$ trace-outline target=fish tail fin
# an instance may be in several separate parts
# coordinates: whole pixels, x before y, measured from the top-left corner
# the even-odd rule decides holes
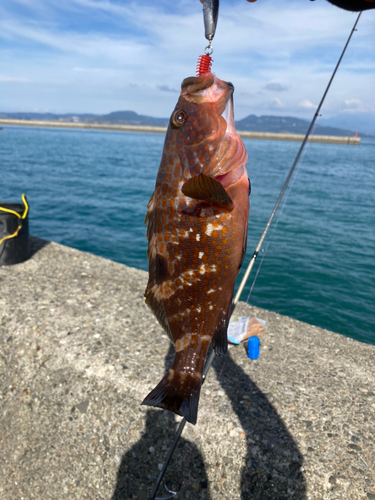
[[[173,412],[184,417],[189,423],[196,424],[197,418],[199,398],[202,382],[202,376],[196,373],[189,373],[185,371],[176,371],[171,368],[160,382],[148,395],[141,404],[145,405],[159,407]]]

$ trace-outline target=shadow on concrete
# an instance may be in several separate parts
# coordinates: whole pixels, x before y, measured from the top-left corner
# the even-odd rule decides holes
[[[111,500],[148,500],[160,472],[158,465],[163,464],[176,433],[178,425],[181,419],[176,417],[173,413],[155,409],[148,409],[146,415],[146,426],[144,435],[122,458],[118,471],[115,489]],[[195,444],[181,437],[157,494],[157,498],[171,497],[164,488],[164,484],[173,488],[175,482],[181,486],[177,498],[187,500],[193,499],[206,500],[211,500],[208,480],[202,455]],[[171,345],[165,361],[166,370],[171,366],[174,354],[173,346]]]
[[[275,409],[269,401],[267,397],[250,378],[234,361],[230,354],[225,358],[216,358],[213,365],[221,386],[228,396],[230,403],[240,422],[242,428],[246,434],[247,444],[246,464],[241,471],[241,500],[304,500],[306,496],[306,485],[301,469],[303,457],[289,432]],[[218,410],[224,414],[229,410],[223,406]]]
[[[40,250],[51,243],[52,242],[33,236],[29,236],[30,252],[30,257],[28,258],[31,258]]]
[[[246,463],[241,472],[241,500],[306,500],[306,487],[301,468],[304,459],[297,446],[274,407],[245,372],[233,360],[230,354],[225,358],[216,358],[213,365],[222,388],[226,393],[246,435],[247,443]],[[146,428],[143,437],[123,456],[118,472],[116,486],[111,500],[148,500],[159,473],[158,465],[163,464],[177,430],[178,423],[174,414],[164,411],[147,409]],[[213,491],[211,496],[210,488],[202,455],[195,445],[181,437],[158,492],[157,498],[169,497],[163,485],[177,482],[182,486],[176,498],[183,500],[211,500],[222,493]],[[171,345],[165,362],[166,368],[171,365],[175,349]],[[229,410],[228,405],[223,405],[217,410],[224,414]],[[223,456],[223,472],[227,469]]]

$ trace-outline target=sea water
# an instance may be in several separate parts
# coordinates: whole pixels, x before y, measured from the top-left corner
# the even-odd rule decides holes
[[[268,234],[241,299],[246,301],[251,287],[250,303],[375,345],[375,141],[362,140],[361,145],[309,144]],[[153,190],[164,141],[164,135],[140,133],[4,126],[0,134],[0,201],[20,202],[21,193],[25,193],[30,204],[30,233],[147,271],[147,243],[144,222],[147,204]],[[249,157],[247,166],[252,185],[247,254],[240,278],[255,248],[300,146],[297,142],[248,140],[244,140]],[[252,282],[261,263],[257,280]]]

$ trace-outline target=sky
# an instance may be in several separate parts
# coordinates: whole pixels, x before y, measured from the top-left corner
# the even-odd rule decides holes
[[[207,45],[204,35],[202,5],[198,0],[51,0],[0,0],[0,111],[26,111],[64,113],[92,113],[103,114],[120,110],[131,110],[141,114],[158,117],[168,117],[177,102],[181,82],[185,77],[194,75],[197,58]],[[213,45],[213,70],[219,78],[233,82],[235,89],[235,119],[242,119],[250,114],[288,116],[311,119],[324,91],[358,14],[338,9],[324,0],[259,0],[253,4],[242,0],[221,0],[218,25]],[[375,125],[375,10],[363,13],[323,109],[323,117],[360,117]]]

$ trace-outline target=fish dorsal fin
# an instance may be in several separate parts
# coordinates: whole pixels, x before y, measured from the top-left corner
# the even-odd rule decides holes
[[[203,174],[199,174],[186,181],[182,187],[182,193],[186,196],[211,203],[229,209],[229,210],[233,208],[233,202],[232,200],[220,182],[214,178]]]

